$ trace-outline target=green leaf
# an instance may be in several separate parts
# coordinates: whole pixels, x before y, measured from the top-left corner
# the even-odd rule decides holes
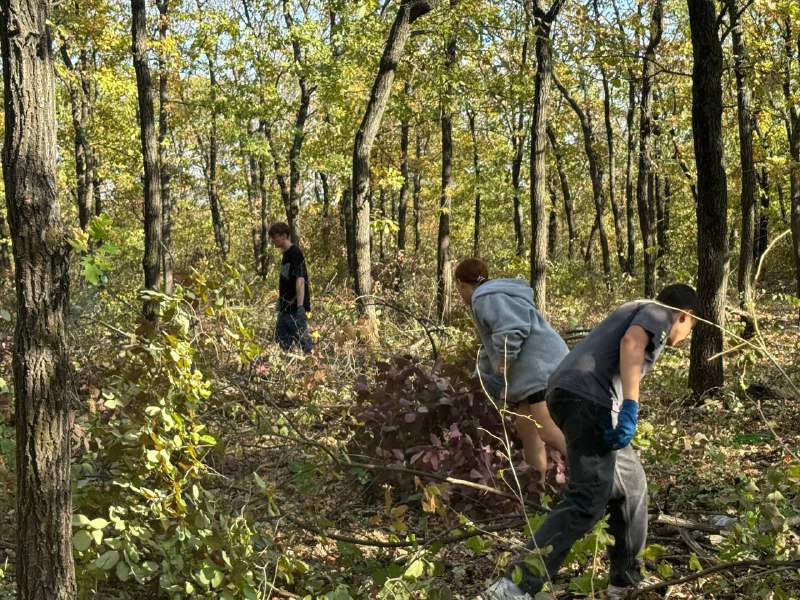
[[[115,567],[119,561],[119,552],[115,550],[108,550],[92,562],[89,570],[108,571]]]
[[[82,527],[90,524],[90,520],[85,515],[81,514],[74,514],[72,518],[72,527]]]
[[[89,521],[89,526],[93,529],[102,529],[109,525],[109,522],[105,519],[101,518],[97,518]]]
[[[122,582],[127,582],[129,578],[131,573],[131,569],[125,561],[119,561],[116,567],[116,575],[118,579]]]
[[[78,530],[73,537],[73,544],[75,549],[79,552],[83,552],[87,550],[91,546],[92,538],[91,534],[85,530]]]
[[[689,567],[693,572],[698,572],[702,570],[702,566],[696,554],[692,552],[690,556]]]

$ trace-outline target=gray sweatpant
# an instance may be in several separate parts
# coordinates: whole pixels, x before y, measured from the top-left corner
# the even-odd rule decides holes
[[[610,410],[592,401],[574,396],[556,389],[548,398],[548,407],[555,422],[563,431],[567,444],[568,481],[562,501],[551,511],[526,546],[528,550],[552,546],[552,550],[542,558],[550,578],[554,578],[563,561],[574,543],[590,531],[607,511],[609,515],[609,532],[615,537],[615,544],[607,549],[610,562],[610,583],[619,586],[631,586],[641,581],[638,556],[645,546],[647,534],[647,490],[645,474],[637,455],[630,445],[618,451],[612,451],[603,438],[603,431],[611,427],[612,422]],[[506,575],[510,580],[515,567],[519,566],[523,574],[521,588],[533,596],[539,591],[547,579],[535,575],[523,562],[527,551],[509,565]]]

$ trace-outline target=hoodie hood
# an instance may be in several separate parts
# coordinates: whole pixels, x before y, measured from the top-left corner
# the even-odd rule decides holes
[[[493,279],[477,287],[473,293],[472,301],[473,307],[477,300],[493,294],[503,294],[525,300],[535,307],[533,296],[533,291],[528,282],[520,279],[505,278]]]

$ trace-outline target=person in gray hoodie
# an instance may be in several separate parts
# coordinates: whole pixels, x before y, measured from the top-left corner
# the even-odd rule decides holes
[[[525,281],[514,279],[489,280],[487,263],[475,258],[469,258],[460,262],[455,271],[456,285],[463,302],[471,308],[476,329],[482,344],[479,355],[478,374],[487,393],[497,402],[504,400],[510,405],[509,412],[516,415],[515,424],[517,433],[522,442],[525,461],[537,471],[543,484],[547,465],[546,445],[556,449],[566,458],[566,444],[564,436],[549,414],[545,400],[548,378],[568,353],[568,348],[563,340],[538,311],[533,301],[533,290]]]

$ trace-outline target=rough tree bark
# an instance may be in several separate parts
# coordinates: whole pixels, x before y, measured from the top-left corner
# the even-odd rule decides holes
[[[412,23],[429,12],[438,4],[438,0],[402,0],[387,40],[367,105],[355,139],[353,155],[352,178],[352,197],[355,222],[356,270],[354,281],[354,288],[360,309],[364,312],[369,320],[374,322],[375,316],[374,306],[369,297],[372,291],[371,261],[369,240],[370,234],[369,183],[371,149],[385,110],[398,64],[410,35]]]
[[[737,282],[738,291],[743,308],[750,306],[754,299],[754,280],[755,215],[758,190],[753,149],[754,125],[754,116],[751,109],[752,94],[749,85],[749,79],[751,71],[747,48],[743,39],[738,0],[727,0],[731,31],[732,46],[734,57],[734,70],[736,79],[739,140],[739,151],[741,166],[741,190],[740,194],[741,230],[738,277]]]
[[[576,247],[578,239],[578,235],[574,215],[574,202],[571,195],[570,189],[565,167],[565,163],[562,150],[557,140],[552,126],[548,123],[546,131],[554,155],[562,193],[568,230],[568,256],[571,261],[576,257]]]
[[[49,28],[50,2],[46,0],[1,0],[0,5],[0,36],[2,44],[5,126],[2,160],[7,208],[16,267],[15,276],[17,310],[13,367],[16,413],[16,501],[17,537],[16,572],[17,599],[26,600],[72,600],[77,595],[73,557],[70,464],[71,429],[68,412],[75,393],[72,386],[68,342],[69,278],[69,234],[62,221],[57,198],[56,129],[54,73],[51,32]]]
[[[724,310],[729,256],[727,228],[727,181],[724,163],[722,128],[722,86],[723,55],[714,3],[704,0],[688,0],[693,55],[692,124],[697,175],[698,202],[696,206],[697,220],[698,292],[702,317],[713,324],[698,323],[692,336],[689,384],[695,394],[700,395],[719,387],[724,383],[722,358],[710,361],[710,357],[719,353],[723,345],[722,330],[713,325],[724,326],[725,314]]]
[[[653,9],[650,27],[650,38],[644,56],[642,71],[639,134],[639,162],[637,178],[636,197],[643,248],[644,280],[644,298],[653,298],[656,294],[656,229],[655,198],[652,171],[651,145],[652,123],[652,111],[651,107],[656,51],[663,35],[663,0],[656,0]]]
[[[475,120],[476,114],[471,110],[467,112],[473,149],[473,170],[475,178],[475,195],[473,225],[473,249],[472,253],[475,258],[480,256],[481,211],[481,174],[477,143],[477,137]]]
[[[511,131],[512,155],[512,167],[511,171],[513,200],[513,217],[516,247],[516,253],[517,257],[523,257],[525,252],[524,220],[522,206],[521,174],[525,144],[527,140],[526,117],[528,110],[526,106],[520,106],[516,115],[512,115]],[[521,70],[525,70],[528,63],[529,49],[530,11],[526,10],[527,17],[521,53]]]
[[[88,227],[89,221],[94,212],[94,196],[95,192],[94,183],[94,150],[89,143],[86,132],[91,112],[90,99],[91,86],[86,73],[88,58],[85,50],[80,51],[79,66],[77,66],[70,55],[68,45],[66,41],[61,45],[61,53],[62,59],[70,74],[65,81],[67,90],[70,97],[72,123],[74,132],[74,150],[76,181],[76,194],[80,227],[85,231]]]
[[[293,52],[293,58],[296,69],[300,96],[293,129],[294,133],[289,155],[289,200],[286,207],[291,240],[293,244],[298,244],[300,240],[300,204],[303,192],[303,185],[301,174],[300,154],[305,137],[305,127],[309,112],[310,103],[313,90],[305,74],[305,67],[302,47],[298,36],[295,31],[294,20],[287,0],[282,0],[284,21],[290,34]]]
[[[170,122],[171,101],[169,81],[170,73],[168,67],[169,61],[163,50],[158,55],[159,85],[159,131],[158,135],[160,170],[160,186],[162,205],[162,240],[161,257],[164,286],[166,293],[172,293],[174,288],[174,263],[171,244],[172,218],[171,183],[173,167],[169,159],[168,141]],[[159,38],[164,48],[169,34],[170,14],[170,0],[156,0],[160,16],[159,23]]]
[[[617,260],[621,270],[625,271],[627,264],[625,252],[625,239],[623,229],[623,216],[617,203],[616,188],[616,166],[614,132],[611,111],[611,90],[608,75],[605,67],[601,65],[600,70],[603,90],[604,123],[605,127],[608,167],[608,180],[609,200],[612,212],[615,232],[615,245]],[[601,22],[601,15],[597,0],[593,0],[593,8],[597,21]]]
[[[603,186],[603,171],[602,162],[596,151],[597,143],[593,127],[588,113],[581,108],[563,84],[554,76],[553,81],[578,118],[582,132],[585,152],[588,160],[593,200],[595,208],[595,228],[599,234],[602,256],[602,265],[607,285],[610,285],[611,271],[610,250],[607,235],[603,221],[604,211],[606,201]]]
[[[415,163],[414,174],[412,180],[412,193],[414,212],[414,232],[415,236],[414,249],[414,255],[418,254],[421,241],[420,229],[421,211],[421,195],[422,173],[421,164],[423,152],[423,145],[421,137],[417,131],[415,146]],[[427,139],[425,145],[427,149]]]
[[[401,124],[401,167],[402,183],[399,195],[398,220],[398,232],[397,245],[400,252],[404,253],[406,248],[407,230],[407,219],[408,201],[411,190],[411,186],[409,166],[409,140],[410,126],[408,118],[405,118]],[[404,86],[404,94],[408,97],[411,92],[411,86],[407,81]]]
[[[790,69],[796,57],[800,59],[800,29],[797,33],[793,29],[794,25],[788,18],[784,25],[784,36],[786,60],[785,67],[783,89],[787,105],[788,118],[787,131],[791,159],[790,174],[790,226],[792,233],[792,252],[795,264],[797,287],[797,296],[800,297],[800,106],[792,99],[797,92],[792,85],[794,79]]]
[[[531,243],[530,266],[530,280],[534,293],[534,299],[540,311],[546,312],[547,215],[546,210],[547,199],[546,182],[546,132],[548,105],[552,76],[552,43],[550,38],[552,26],[563,5],[565,0],[554,0],[547,11],[540,0],[534,0],[534,23],[536,31],[535,53],[537,58],[537,68],[534,80],[533,115],[531,122],[530,159]]]
[[[148,48],[146,14],[146,0],[131,0],[132,14],[132,50],[134,67],[136,72],[141,141],[144,169],[144,219],[145,245],[143,263],[145,280],[144,287],[149,290],[157,290],[161,287],[162,205],[160,190],[160,168],[158,146],[155,129],[153,84],[147,56]],[[143,311],[146,318],[153,321],[156,317],[156,307],[154,302],[145,301]]]
[[[441,166],[441,191],[439,209],[439,223],[437,237],[437,268],[436,272],[437,290],[437,317],[443,321],[449,319],[452,282],[450,270],[450,219],[452,207],[452,191],[454,184],[452,169],[453,155],[452,130],[453,111],[452,104],[453,95],[452,72],[456,63],[457,38],[455,32],[450,32],[445,49],[445,73],[446,81],[440,102],[441,146],[442,159]],[[459,0],[450,0],[451,11]]]
[[[215,242],[222,261],[226,261],[230,246],[230,239],[227,221],[225,217],[219,194],[217,175],[218,165],[217,92],[216,69],[216,60],[211,54],[206,53],[209,69],[210,115],[210,125],[207,151],[204,149],[204,175],[206,182],[206,187],[212,219],[212,224]],[[199,136],[201,146],[205,145]]]

